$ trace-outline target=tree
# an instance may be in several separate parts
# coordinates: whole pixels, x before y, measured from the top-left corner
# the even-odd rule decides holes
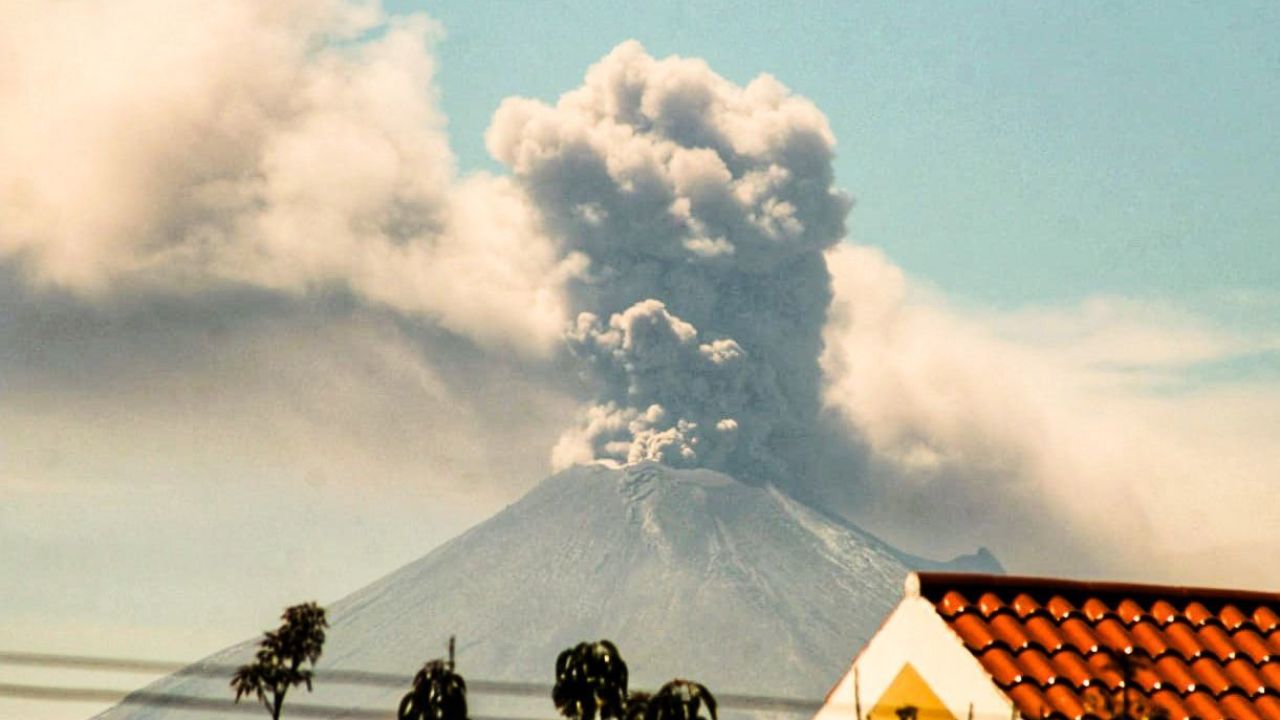
[[[454,671],[453,663],[440,660],[434,660],[425,664],[413,679],[413,688],[401,701],[398,712],[398,720],[467,720],[466,684],[463,678]]]
[[[667,683],[649,700],[645,716],[646,720],[717,720],[716,699],[706,687],[698,683],[677,678]],[[703,706],[707,711],[709,718],[701,714]]]
[[[253,662],[239,667],[234,674],[230,684],[234,691],[237,704],[242,696],[255,695],[275,720],[279,720],[284,700],[290,688],[304,684],[310,692],[312,688],[313,669],[304,669],[303,665],[309,663],[313,668],[321,654],[328,625],[325,610],[313,602],[288,607],[282,615],[283,622],[277,630],[265,632]]]
[[[624,715],[624,720],[646,720],[647,712],[649,703],[652,697],[650,693],[639,691],[628,694]]]
[[[593,643],[581,643],[560,653],[556,661],[556,680],[552,698],[559,713],[570,720],[595,720],[598,712],[601,719],[621,720],[626,709],[628,676],[627,666],[614,644],[606,639]]]

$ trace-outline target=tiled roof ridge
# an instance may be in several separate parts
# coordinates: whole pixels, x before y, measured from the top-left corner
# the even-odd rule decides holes
[[[1161,600],[1197,601],[1215,610],[1220,610],[1222,605],[1244,603],[1280,606],[1280,591],[1275,592],[1222,588],[1067,579],[1050,577],[947,572],[922,572],[914,572],[908,579],[908,589],[936,603],[949,591],[1025,593],[1043,603],[1051,596],[1060,596],[1080,606],[1087,598],[1098,598],[1106,601],[1131,599],[1139,602]]]
[[[1078,720],[1099,717],[1093,710],[1113,701],[1117,693],[1133,695],[1173,720],[1280,720],[1280,593],[1207,588],[996,575],[923,572],[908,576],[906,594],[927,600],[1025,718],[1051,717]]]

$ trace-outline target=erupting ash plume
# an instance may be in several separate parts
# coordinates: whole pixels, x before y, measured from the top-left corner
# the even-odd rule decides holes
[[[810,432],[820,407],[822,331],[833,292],[823,253],[841,239],[851,199],[833,186],[833,136],[821,111],[765,74],[741,88],[719,76],[698,59],[652,59],[638,43],[628,41],[590,69],[583,86],[561,97],[554,107],[529,99],[509,99],[499,108],[487,138],[491,152],[509,166],[565,256],[588,261],[569,287],[570,305],[579,312],[566,338],[599,392],[577,426],[563,435],[552,458],[557,466],[591,460],[626,462],[653,459],[670,465],[711,467],[754,482],[786,477],[788,445]]]

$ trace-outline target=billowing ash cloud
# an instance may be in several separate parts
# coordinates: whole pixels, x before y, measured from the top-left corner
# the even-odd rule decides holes
[[[628,41],[591,68],[582,87],[561,97],[554,107],[528,99],[509,99],[499,108],[487,138],[491,152],[510,167],[565,256],[586,258],[587,269],[569,283],[570,302],[580,313],[567,336],[571,347],[582,359],[600,392],[577,427],[562,437],[553,457],[557,465],[593,459],[624,461],[656,459],[672,465],[722,468],[743,479],[764,480],[786,476],[787,449],[795,437],[808,435],[820,407],[819,357],[831,288],[823,252],[841,239],[851,200],[833,186],[833,138],[822,112],[766,74],[740,87],[713,73],[702,61],[682,58],[653,59],[638,43]]]
[[[339,287],[366,304],[432,323],[488,346],[503,346],[536,356],[556,349],[566,313],[560,292],[562,275],[551,244],[538,237],[525,197],[506,179],[479,175],[458,178],[432,85],[436,65],[430,47],[439,30],[425,15],[389,16],[376,3],[339,0],[225,0],[212,5],[194,0],[121,0],[108,3],[17,3],[0,24],[0,159],[0,264],[21,266],[26,283],[94,300],[120,293],[194,297],[245,286],[298,297]]]

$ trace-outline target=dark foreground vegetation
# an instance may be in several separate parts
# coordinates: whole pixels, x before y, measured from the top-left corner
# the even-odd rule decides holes
[[[675,678],[653,693],[629,691],[628,668],[616,646],[608,640],[580,643],[561,652],[555,661],[552,700],[558,713],[568,720],[717,720],[716,700],[702,683]],[[325,610],[312,602],[286,608],[279,628],[264,633],[254,661],[237,668],[230,683],[238,703],[242,697],[255,696],[274,720],[283,717],[284,701],[290,689],[303,685],[311,692],[315,665],[322,653],[328,625]],[[468,720],[465,679],[456,672],[453,639],[450,640],[448,658],[427,661],[413,678],[412,686],[398,706],[397,720]]]

